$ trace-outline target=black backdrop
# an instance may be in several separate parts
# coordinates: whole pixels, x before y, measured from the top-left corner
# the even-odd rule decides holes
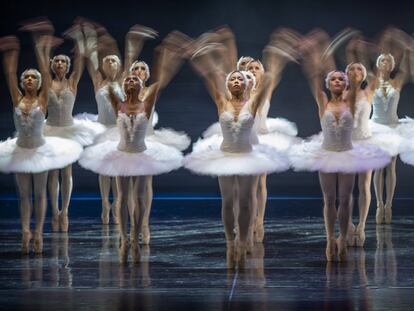
[[[36,64],[29,34],[17,32],[20,21],[39,16],[48,16],[55,26],[57,35],[69,28],[76,16],[84,16],[103,24],[118,41],[122,51],[124,36],[130,26],[137,23],[154,28],[160,33],[159,38],[146,44],[140,58],[151,64],[153,49],[169,31],[177,29],[191,36],[197,36],[210,29],[225,24],[229,25],[235,33],[240,55],[248,55],[261,58],[261,52],[273,30],[280,26],[291,27],[304,34],[315,27],[323,28],[332,36],[348,26],[359,28],[367,37],[373,37],[387,25],[394,25],[410,33],[414,31],[414,5],[409,2],[393,1],[388,3],[360,1],[286,1],[282,2],[240,1],[145,1],[131,1],[93,2],[77,1],[9,1],[1,3],[0,20],[0,36],[15,34],[21,39],[22,49],[20,58],[19,71]],[[216,109],[199,78],[186,63],[163,93],[156,106],[160,117],[159,126],[186,131],[194,141],[206,127],[217,119]],[[269,115],[284,117],[297,123],[300,137],[308,136],[320,130],[316,106],[300,67],[291,63],[286,68],[279,86],[274,94]],[[156,193],[183,194],[213,194],[218,192],[216,179],[193,175],[183,169],[172,173],[156,177],[153,182]],[[318,180],[316,173],[296,173],[288,172],[268,176],[269,195],[320,195]],[[4,75],[0,75],[0,139],[5,139],[13,134],[11,101],[5,82]],[[80,82],[74,113],[85,112],[96,112],[93,88],[90,78],[85,71]],[[74,193],[98,192],[97,176],[74,165]],[[397,196],[411,196],[410,182],[414,169],[398,161],[398,173]],[[399,116],[409,115],[414,117],[414,87],[409,83],[402,91],[399,109]],[[0,174],[0,194],[14,193],[14,180],[12,175]],[[57,52],[69,53],[71,46],[67,41]],[[345,64],[338,59],[338,67],[343,68]]]

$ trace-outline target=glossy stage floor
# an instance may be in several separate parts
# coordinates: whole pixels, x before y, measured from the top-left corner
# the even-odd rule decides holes
[[[116,225],[102,226],[97,215],[93,217],[79,211],[77,216],[72,216],[69,234],[50,233],[50,220],[46,223],[43,256],[21,256],[20,251],[20,227],[18,217],[12,217],[8,212],[0,221],[0,270],[1,274],[0,293],[0,310],[7,310],[251,310],[307,310],[311,309],[342,310],[412,310],[414,303],[414,241],[413,237],[414,217],[412,211],[395,208],[394,224],[375,226],[372,208],[368,222],[365,248],[349,248],[348,263],[326,263],[324,255],[325,240],[321,209],[311,208],[317,215],[304,216],[305,204],[300,216],[293,216],[293,210],[287,213],[276,213],[295,204],[300,207],[302,203],[271,201],[267,217],[265,243],[256,245],[247,259],[246,268],[242,271],[231,271],[226,268],[226,253],[223,229],[220,219],[218,199],[205,205],[215,205],[208,213],[179,213],[180,208],[165,211],[170,202],[166,199],[157,210],[155,205],[151,221],[151,244],[142,248],[141,264],[121,266],[118,262],[118,230]],[[86,205],[98,215],[99,206],[93,202]],[[203,205],[195,200],[181,205]],[[310,204],[318,206],[318,200]]]

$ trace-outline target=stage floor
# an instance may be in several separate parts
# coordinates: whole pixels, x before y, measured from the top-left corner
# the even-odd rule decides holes
[[[151,223],[152,240],[150,246],[142,247],[143,256],[139,265],[120,266],[118,262],[118,231],[116,225],[102,226],[96,218],[77,218],[72,220],[69,234],[50,233],[48,219],[45,236],[43,256],[21,256],[20,251],[20,227],[18,219],[0,219],[0,269],[1,273],[0,294],[0,309],[5,310],[169,310],[306,310],[310,309],[341,310],[410,310],[414,304],[414,241],[413,236],[414,216],[405,216],[394,220],[393,226],[387,225],[375,226],[372,217],[368,220],[366,248],[349,248],[349,262],[327,264],[324,255],[325,240],[322,218],[318,217],[295,218],[291,217],[270,218],[266,223],[266,235],[264,244],[257,244],[248,258],[245,271],[229,271],[226,267],[226,252],[223,230],[220,219],[203,218],[169,219],[153,219]]]

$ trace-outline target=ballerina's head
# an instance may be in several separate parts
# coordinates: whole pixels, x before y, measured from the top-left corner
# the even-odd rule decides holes
[[[379,71],[386,72],[390,72],[394,70],[395,66],[395,60],[392,54],[388,53],[389,54],[380,54],[377,59],[376,63],[376,67],[377,67]]]
[[[129,72],[139,77],[143,82],[145,85],[145,83],[150,77],[150,71],[149,67],[147,63],[143,61],[137,60],[138,61],[134,61],[130,67]]]
[[[60,54],[53,57],[50,62],[50,66],[53,73],[64,76],[65,75],[69,72],[71,64],[71,60],[68,56],[63,54]]]
[[[341,94],[345,90],[348,85],[348,78],[346,74],[344,72],[335,70],[328,73],[325,80],[325,84],[326,88],[332,93],[335,94]]]
[[[31,69],[27,69],[21,74],[20,79],[20,85],[23,90],[28,91],[37,91],[41,88],[42,82],[42,78],[40,73],[37,69],[29,68]]]

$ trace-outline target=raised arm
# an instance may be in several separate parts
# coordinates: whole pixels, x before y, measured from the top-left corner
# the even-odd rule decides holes
[[[117,96],[115,91],[113,88],[112,84],[109,84],[108,91],[108,95],[112,105],[114,111],[116,116],[118,115],[118,111],[120,110],[121,105],[121,101],[118,96]]]
[[[127,74],[134,60],[136,60],[139,56],[146,40],[150,39],[154,39],[159,35],[156,31],[150,28],[143,26],[139,25],[135,25],[131,27],[125,38],[125,45],[124,68],[124,75]]]
[[[255,116],[257,111],[265,101],[267,99],[269,87],[271,86],[273,80],[270,74],[269,73],[265,73],[262,78],[262,82],[259,88],[255,94],[249,99],[249,103],[248,104],[251,110],[252,115]]]
[[[304,72],[308,79],[312,93],[316,101],[318,106],[319,116],[322,117],[324,113],[326,105],[328,101],[327,96],[323,88],[324,76],[324,72],[322,68],[321,59],[321,51],[318,50],[316,45],[314,41],[310,38],[305,38],[300,45],[300,49],[303,55],[302,63]]]
[[[69,83],[70,87],[76,95],[77,91],[77,87],[83,72],[85,63],[85,38],[82,32],[82,27],[78,24],[76,24],[68,30],[63,34],[65,38],[69,38],[69,39],[73,40],[75,46],[74,49],[73,66],[72,72],[69,78]]]
[[[223,72],[228,73],[237,69],[237,64],[238,56],[236,42],[234,34],[228,26],[223,26],[216,30],[216,33],[220,36],[221,40],[220,42],[223,44],[224,49],[222,49],[222,54],[224,62],[223,63]]]
[[[13,107],[17,106],[22,97],[22,95],[18,87],[17,68],[18,64],[18,60],[20,48],[20,44],[18,38],[14,36],[9,36],[0,38],[0,49],[3,53],[3,67],[6,79],[11,96]]]

